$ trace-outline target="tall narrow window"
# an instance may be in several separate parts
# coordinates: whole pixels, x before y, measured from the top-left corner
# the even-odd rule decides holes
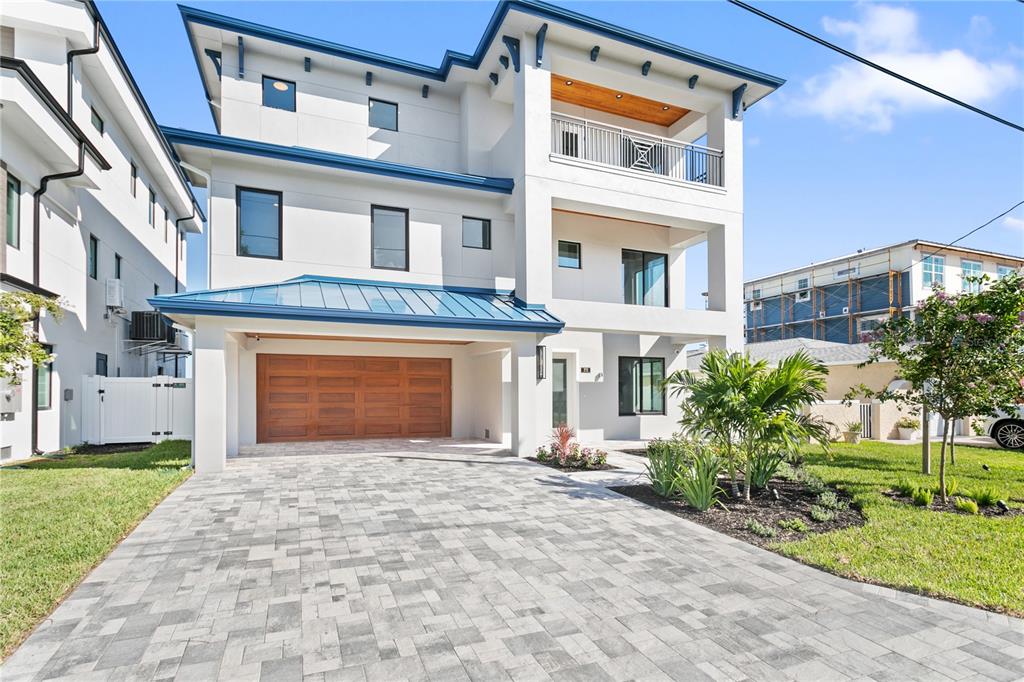
[[[155,228],[156,210],[156,192],[150,187],[149,194],[148,223]]]
[[[169,240],[169,211],[165,208],[163,213],[164,215],[164,240],[167,244]]]
[[[394,131],[398,131],[398,106],[396,103],[373,99],[369,99],[369,125],[372,127]]]
[[[579,243],[560,240],[558,242],[557,262],[559,267],[574,269],[581,269],[581,246]]]
[[[944,268],[945,260],[944,256],[934,255],[930,255],[923,258],[921,262],[922,266],[922,283],[925,288],[932,287],[941,288],[944,283]]]
[[[371,239],[372,245],[371,266],[375,268],[401,270],[408,270],[408,213],[407,209],[373,206],[371,210]]]
[[[238,229],[238,255],[242,256],[280,259],[282,255],[282,194],[278,192],[238,187],[236,196]]]
[[[137,186],[138,174],[137,167],[134,162],[130,162],[130,192],[133,197],[137,197]]]
[[[468,248],[487,249],[491,249],[491,224],[490,220],[475,218],[463,217],[463,246]]]
[[[153,295],[158,297],[160,293],[160,289],[158,284],[154,283],[153,290]]]
[[[90,234],[89,239],[87,258],[87,270],[89,278],[98,279],[98,256],[99,242],[97,238],[91,235]]]
[[[264,76],[262,81],[263,85],[263,106],[271,108],[275,108],[294,112],[296,109],[296,87],[294,82],[288,81],[267,76]]]
[[[35,398],[37,408],[41,410],[51,409],[52,377],[52,359],[44,363],[36,366],[35,370],[37,382],[37,390]],[[53,346],[48,344],[43,344],[43,348],[48,354],[52,354]]]
[[[622,250],[622,264],[624,295],[624,303],[636,305],[667,307],[667,258],[665,254],[661,254],[629,250]]]
[[[664,358],[619,357],[619,416],[645,414],[665,414],[665,396],[662,384],[664,380]]]
[[[122,265],[122,257],[118,254],[115,253],[114,260],[114,277],[117,279],[121,279]]]
[[[976,293],[980,291],[981,285],[980,281],[970,279],[973,278],[980,278],[982,275],[982,263],[978,261],[972,261],[961,259],[962,283],[962,291],[967,292]]]
[[[108,358],[107,354],[101,353],[96,353],[95,364],[95,374],[98,376],[108,377]]]
[[[15,177],[9,174],[7,176],[6,199],[6,243],[15,248],[20,248],[20,204],[21,182]]]
[[[99,132],[101,136],[104,134],[105,127],[104,122],[102,118],[96,110],[95,108],[91,108],[91,122],[95,129]]]

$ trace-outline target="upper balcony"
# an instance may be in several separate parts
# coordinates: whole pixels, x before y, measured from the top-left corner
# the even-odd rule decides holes
[[[722,150],[666,138],[559,113],[551,113],[551,153],[555,157],[577,160],[595,166],[654,176],[675,181],[720,187],[724,186]]]

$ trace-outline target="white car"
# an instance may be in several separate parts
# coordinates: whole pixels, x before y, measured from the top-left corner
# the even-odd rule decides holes
[[[1009,449],[1024,449],[1024,405],[1018,405],[1016,410],[1009,413],[1001,412],[985,421],[984,432],[994,439],[1001,447]]]

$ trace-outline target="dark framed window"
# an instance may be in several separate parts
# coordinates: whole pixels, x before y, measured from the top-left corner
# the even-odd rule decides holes
[[[149,197],[148,220],[149,224],[155,228],[156,205],[157,199],[155,191],[151,188],[149,190]]]
[[[95,375],[105,377],[109,376],[108,371],[108,358],[107,354],[101,353],[96,353],[95,364]]]
[[[559,240],[558,243],[558,252],[557,259],[559,267],[577,269],[581,269],[582,265],[581,260],[581,243]]]
[[[275,78],[268,76],[263,76],[262,82],[263,86],[262,102],[265,107],[281,109],[294,112],[296,109],[296,87],[294,82]]]
[[[153,295],[155,296],[159,296],[160,290],[159,285],[155,283],[154,282],[153,291]]]
[[[664,307],[668,305],[667,284],[667,255],[624,249],[622,253],[622,263],[624,294],[624,303],[628,304]]]
[[[397,103],[369,98],[369,126],[394,131],[398,131],[398,105]]]
[[[36,402],[36,407],[41,410],[51,409],[52,381],[52,359],[42,364],[36,366],[35,369],[37,384],[37,390],[35,398]],[[48,344],[42,344],[43,348],[48,354],[52,354],[53,346]]]
[[[490,220],[470,217],[463,217],[463,246],[468,248],[487,249],[491,249],[491,224]]]
[[[90,278],[96,279],[98,278],[99,240],[94,236],[90,234],[87,257],[87,271]]]
[[[407,209],[378,206],[371,206],[371,267],[383,269],[409,270],[408,248],[409,214]]]
[[[238,246],[237,256],[282,259],[282,210],[283,198],[281,192],[239,187],[236,192]]]
[[[629,416],[641,414],[665,414],[665,392],[663,384],[665,376],[665,362],[663,358],[619,357],[619,416]]]
[[[122,265],[122,258],[119,254],[115,253],[114,258],[114,279],[121,279]]]
[[[105,128],[103,119],[98,113],[95,108],[91,108],[91,122],[94,127],[102,136]]]
[[[138,172],[137,167],[134,162],[130,162],[130,192],[133,197],[137,197],[137,188]]]
[[[20,205],[21,185],[20,180],[8,173],[6,187],[6,244],[16,248],[20,248]]]
[[[164,212],[164,240],[167,244],[169,240],[169,211],[165,207]]]

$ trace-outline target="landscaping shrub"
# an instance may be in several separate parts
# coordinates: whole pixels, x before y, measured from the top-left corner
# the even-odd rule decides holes
[[[964,493],[969,497],[975,501],[980,507],[994,506],[999,498],[999,495],[994,488],[988,487],[976,489],[973,493]]]
[[[959,490],[959,484],[956,478],[951,477],[946,480],[946,496],[952,496],[956,495]],[[940,493],[942,491],[936,490],[936,493]]]
[[[816,494],[825,491],[826,487],[822,479],[805,469],[802,468],[797,470],[797,480],[802,481],[809,491]]]
[[[597,468],[607,464],[607,453],[602,450],[581,446],[575,439],[575,431],[564,423],[554,428],[549,446],[539,447],[536,453],[537,461],[550,462],[556,461],[562,468],[583,469]]]
[[[819,506],[829,509],[838,511],[846,508],[847,504],[839,498],[836,492],[831,490],[827,490],[820,493],[817,500]]]
[[[917,430],[920,426],[920,420],[911,417],[905,416],[897,420],[895,424],[896,428],[910,429]]]
[[[932,505],[934,497],[934,491],[928,488],[924,488],[923,487],[915,490],[912,495],[912,500],[914,505],[923,507]]]
[[[754,519],[751,519],[746,522],[746,529],[760,537],[767,538],[775,537],[776,531]]]
[[[718,484],[718,476],[724,465],[724,461],[712,446],[699,444],[693,446],[693,456],[691,461],[683,464],[682,468],[678,471],[674,483],[675,489],[686,501],[689,505],[703,512],[710,508],[717,500],[719,495],[724,492]]]
[[[904,496],[908,497],[912,496],[917,487],[916,485],[906,478],[901,478],[894,488],[895,491]]]
[[[829,509],[814,504],[810,509],[810,515],[813,520],[820,523],[832,521],[835,517],[835,512]]]
[[[760,451],[752,455],[746,466],[745,475],[749,479],[752,489],[764,489],[784,461],[786,454],[779,452]]]
[[[802,533],[806,532],[810,529],[806,522],[798,518],[793,518],[789,519],[782,519],[777,522],[780,527],[786,530]]]
[[[673,497],[679,494],[676,487],[678,475],[688,461],[690,457],[685,441],[677,439],[670,440],[654,439],[648,443],[646,468],[648,477],[655,492],[662,497]]]
[[[974,515],[979,513],[978,503],[971,499],[958,497],[954,499],[954,505],[957,510]]]

